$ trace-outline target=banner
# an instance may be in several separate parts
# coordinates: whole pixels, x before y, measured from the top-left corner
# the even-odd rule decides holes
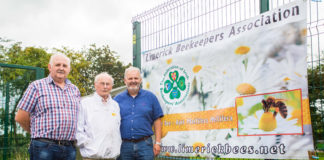
[[[313,141],[309,107],[308,96],[306,52],[306,1],[297,0],[283,6],[250,19],[189,40],[183,41],[155,50],[142,53],[141,57],[142,66],[143,88],[151,91],[157,95],[165,115],[162,119],[162,140],[161,155],[166,156],[222,158],[249,158],[272,159],[308,159],[308,151],[313,149]]]

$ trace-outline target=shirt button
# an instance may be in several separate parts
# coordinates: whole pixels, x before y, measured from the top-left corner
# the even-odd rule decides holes
[[[130,129],[133,130],[133,128]]]
[[[134,112],[131,113],[134,114]]]
[[[135,105],[132,106],[135,107]]]
[[[133,122],[133,120],[130,121]]]
[[[134,136],[131,137],[134,139]]]

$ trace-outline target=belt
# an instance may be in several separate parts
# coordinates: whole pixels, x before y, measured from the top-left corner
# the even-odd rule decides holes
[[[74,142],[76,141],[62,140],[56,140],[44,138],[33,138],[33,140],[35,140],[43,142],[51,143],[59,145],[66,146],[74,145]]]
[[[137,139],[122,139],[123,141],[136,143],[142,141],[143,141],[151,137],[152,136],[144,136],[144,137]]]

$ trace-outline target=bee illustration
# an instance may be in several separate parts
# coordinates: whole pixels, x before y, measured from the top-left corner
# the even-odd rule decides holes
[[[276,117],[277,113],[279,112],[282,118],[286,118],[287,117],[287,113],[288,111],[286,106],[282,99],[277,99],[273,97],[268,97],[265,101],[264,99],[260,102],[262,102],[264,112],[260,119],[259,124],[259,128],[265,131],[272,131],[277,128],[277,124]]]

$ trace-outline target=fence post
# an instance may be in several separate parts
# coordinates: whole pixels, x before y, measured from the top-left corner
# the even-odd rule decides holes
[[[44,77],[45,72],[44,68],[36,68],[36,80],[40,79]]]
[[[260,13],[262,13],[268,11],[269,11],[269,0],[260,0]]]
[[[140,39],[141,35],[141,29],[140,22],[136,21],[134,22],[133,23],[133,66],[140,68],[141,68],[141,43]]]
[[[5,116],[4,123],[5,121],[4,132],[4,144],[3,149],[4,147],[3,155],[3,159],[6,160],[7,158],[7,154],[9,153],[4,150],[9,148],[8,143],[8,135],[9,119],[9,103],[10,99],[9,88],[9,82],[6,82],[6,92],[5,109]]]

